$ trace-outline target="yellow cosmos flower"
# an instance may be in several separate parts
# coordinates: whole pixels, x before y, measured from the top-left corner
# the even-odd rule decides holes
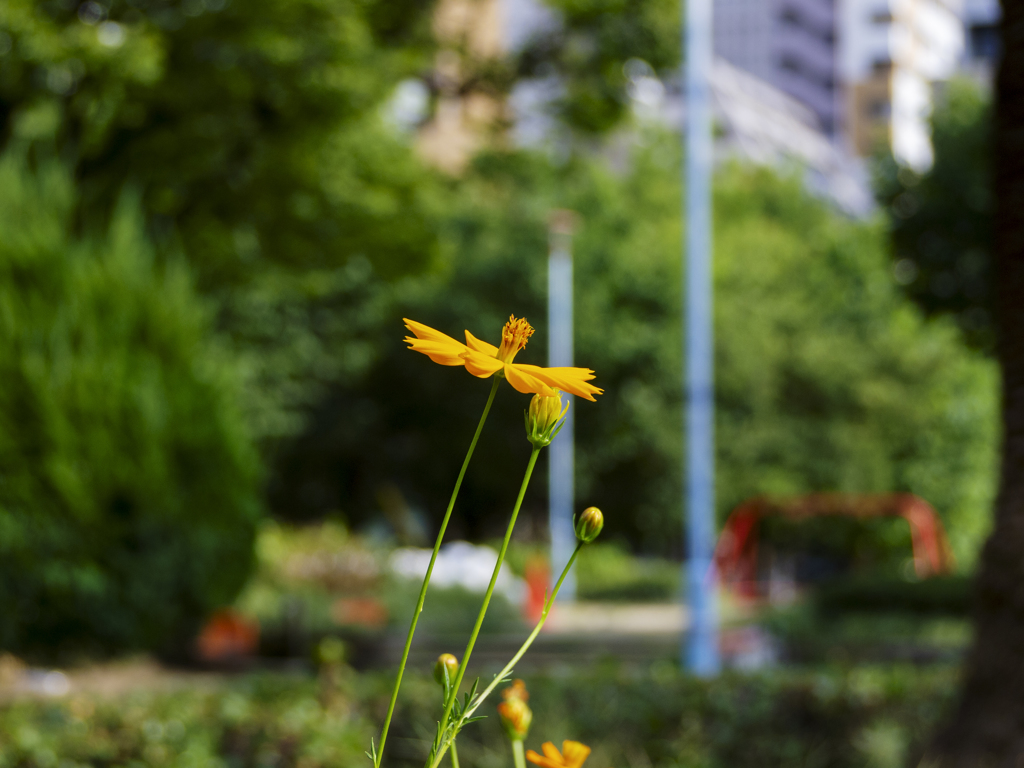
[[[591,753],[591,748],[579,742],[567,740],[562,743],[561,753],[552,742],[545,742],[542,746],[543,756],[532,750],[527,751],[526,758],[533,763],[544,768],[580,768]]]
[[[466,330],[466,345],[423,324],[407,319],[403,321],[413,336],[405,339],[411,349],[426,355],[436,363],[449,366],[464,366],[474,376],[484,379],[496,374],[503,375],[516,390],[523,393],[539,394],[550,397],[558,395],[555,390],[560,390],[594,401],[594,395],[604,391],[587,382],[594,378],[594,372],[588,369],[571,367],[557,367],[547,368],[514,362],[515,355],[525,347],[534,330],[524,318],[511,317],[503,329],[499,348],[477,338]]]

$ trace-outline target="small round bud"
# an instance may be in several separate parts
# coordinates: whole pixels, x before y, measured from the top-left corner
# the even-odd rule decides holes
[[[459,668],[459,663],[457,658],[453,654],[445,653],[439,656],[434,666],[433,675],[435,680],[439,685],[444,686],[445,682],[445,673],[444,671],[447,667],[449,683],[453,683]]]
[[[522,680],[516,680],[512,686],[503,690],[502,695],[505,700],[497,706],[500,719],[509,739],[522,741],[527,736],[532,720],[532,712],[526,703],[529,695]]]
[[[538,394],[532,398],[529,409],[525,414],[526,431],[528,439],[535,447],[539,448],[548,446],[561,429],[562,421],[569,407],[568,402],[563,407],[560,394],[548,396]]]
[[[590,543],[596,539],[603,529],[604,522],[602,513],[598,508],[591,506],[584,510],[575,521],[575,532],[578,539],[585,543]]]

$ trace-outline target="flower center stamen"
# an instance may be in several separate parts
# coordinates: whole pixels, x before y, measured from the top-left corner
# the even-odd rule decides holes
[[[533,335],[534,331],[525,318],[516,319],[513,315],[505,325],[502,332],[502,338],[497,357],[503,362],[511,363],[518,352],[525,347],[529,338]]]

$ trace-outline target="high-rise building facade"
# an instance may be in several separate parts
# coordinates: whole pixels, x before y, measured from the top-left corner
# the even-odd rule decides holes
[[[714,0],[714,43],[716,55],[796,98],[816,114],[822,130],[833,135],[839,125],[839,100],[837,72],[837,55],[836,0]]]
[[[863,157],[887,144],[900,162],[923,169],[932,162],[929,122],[935,82],[948,79],[970,59],[992,58],[995,0],[715,0],[715,54],[801,101],[816,113],[822,129]],[[969,36],[965,37],[965,1],[969,9]]]
[[[855,150],[862,155],[869,154],[887,142],[898,161],[919,169],[928,168],[933,158],[928,119],[932,108],[934,83],[949,79],[961,66],[966,49],[961,0],[840,0],[839,25],[841,30],[839,50],[839,72],[845,95],[845,131]]]
[[[967,72],[983,82],[991,82],[1001,51],[1001,45],[999,35],[999,24],[1001,12],[998,0],[964,0],[961,16],[965,30],[965,56],[964,67]]]

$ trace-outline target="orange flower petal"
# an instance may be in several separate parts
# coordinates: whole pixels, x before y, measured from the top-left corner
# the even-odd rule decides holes
[[[465,332],[467,346],[472,350],[481,353],[493,358],[496,358],[498,354],[498,348],[489,343],[479,339],[467,330]]]
[[[443,365],[456,366],[465,364],[460,355],[466,350],[464,346],[453,340],[446,342],[406,338],[409,348],[413,350],[429,356],[433,361]]]
[[[465,346],[453,338],[443,333],[421,323],[407,319],[403,319],[406,326],[411,333],[419,339],[450,343],[458,346],[464,348]]]
[[[491,376],[504,367],[503,363],[492,356],[471,350],[468,350],[462,353],[462,361],[471,374],[480,378],[485,378]]]
[[[549,741],[542,744],[542,750],[549,759],[556,760],[561,764],[563,762],[561,754],[552,742]]]
[[[595,377],[593,371],[581,368],[565,367],[546,368],[525,364],[516,364],[517,368],[550,386],[595,402],[594,394],[602,394],[603,390],[586,382]]]
[[[583,764],[591,752],[591,748],[579,742],[567,740],[562,743],[562,755],[564,763],[568,768],[580,768]]]
[[[526,751],[526,758],[531,762],[543,768],[565,768],[559,755],[557,759],[552,759],[540,755],[532,749]],[[552,748],[554,748],[552,743]]]
[[[505,376],[511,385],[518,391],[522,393],[530,393],[539,394],[547,396],[555,396],[557,393],[550,387],[531,373],[522,371],[522,366],[514,364],[504,364],[504,370]]]

